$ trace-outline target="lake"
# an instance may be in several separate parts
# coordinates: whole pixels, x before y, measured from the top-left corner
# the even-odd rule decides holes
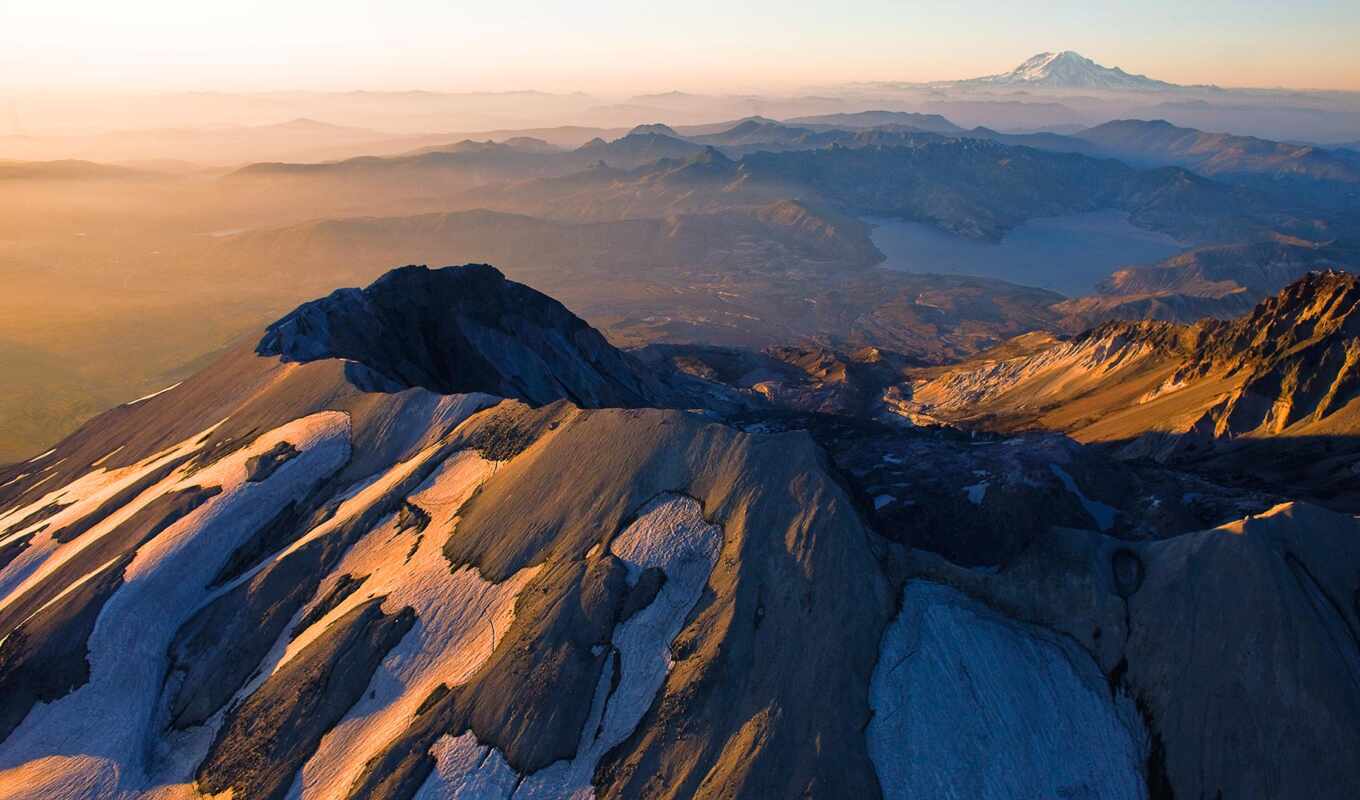
[[[1159,261],[1185,249],[1172,237],[1133,226],[1124,212],[1108,210],[1032,220],[1012,230],[999,243],[983,242],[958,237],[923,223],[877,218],[865,220],[876,226],[870,237],[887,258],[882,267],[909,272],[959,274],[996,278],[1019,284],[1049,289],[1073,297],[1092,293],[1095,285],[1119,267]]]

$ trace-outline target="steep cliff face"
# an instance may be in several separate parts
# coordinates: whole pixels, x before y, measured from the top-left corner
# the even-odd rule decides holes
[[[261,356],[277,356],[290,363],[340,358],[356,363],[355,380],[372,380],[373,388],[399,389],[418,386],[442,393],[482,391],[539,404],[565,398],[585,406],[634,406],[654,403],[656,391],[632,361],[608,344],[600,334],[553,299],[506,278],[486,264],[436,270],[412,266],[390,272],[364,290],[345,289],[302,306],[269,327],[257,350]]]
[[[1259,430],[1268,433],[1280,433],[1302,423],[1325,423],[1360,396],[1360,280],[1346,272],[1312,273],[1259,305],[1250,315],[1227,324],[1205,323],[1194,359],[1174,376],[1176,380],[1192,381],[1217,372],[1240,377],[1241,385],[1216,415],[1216,433],[1227,435]]]

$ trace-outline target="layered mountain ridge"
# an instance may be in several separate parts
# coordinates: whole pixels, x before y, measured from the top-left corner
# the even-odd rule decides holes
[[[919,380],[911,391],[915,411],[950,419],[982,421],[989,427],[1012,430],[1033,427],[1064,431],[1082,441],[1121,443],[1128,456],[1181,457],[1214,449],[1214,443],[1263,441],[1275,436],[1328,453],[1316,460],[1332,473],[1326,482],[1339,488],[1352,479],[1345,464],[1360,413],[1360,284],[1352,272],[1312,272],[1235,320],[1205,320],[1192,325],[1150,321],[1106,323],[1071,339],[1029,341],[996,358],[986,355]]]

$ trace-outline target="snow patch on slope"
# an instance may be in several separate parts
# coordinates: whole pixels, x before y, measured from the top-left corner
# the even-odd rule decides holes
[[[431,513],[432,522],[422,534],[413,529],[397,531],[395,516],[379,525],[354,546],[332,575],[368,576],[359,589],[289,645],[280,667],[330,624],[370,597],[387,595],[381,610],[391,615],[408,606],[416,611],[417,623],[398,646],[391,651],[374,676],[367,693],[327,735],[301,772],[300,790],[292,795],[321,800],[344,796],[369,759],[380,752],[409,727],[419,705],[440,683],[455,686],[465,682],[489,657],[514,620],[515,601],[542,565],[527,567],[499,585],[486,582],[475,568],[465,566],[452,574],[441,548],[456,526],[455,513],[491,473],[495,465],[469,450],[451,455],[408,501]]]
[[[111,531],[178,481],[178,471],[145,490],[75,539],[65,543],[57,542],[52,536],[64,527],[99,509],[103,503],[176,459],[197,451],[204,436],[213,430],[215,425],[190,437],[175,445],[136,464],[114,470],[94,469],[66,485],[53,490],[32,503],[14,510],[0,518],[0,528],[17,523],[28,515],[52,504],[62,504],[62,509],[51,517],[15,530],[0,541],[2,545],[36,530],[42,531],[25,550],[0,572],[0,607],[7,605],[64,563]]]
[[[26,463],[34,463],[39,461],[55,453],[55,447],[38,455],[28,460]]]
[[[166,393],[176,388],[182,384],[181,381],[128,402],[123,405],[128,406],[132,406]]]
[[[9,798],[103,798],[141,795],[137,788],[157,784],[156,777],[147,773],[147,744],[166,666],[166,653],[176,631],[203,600],[204,589],[231,552],[280,507],[300,496],[309,486],[342,467],[349,457],[350,419],[342,412],[322,412],[295,421],[260,436],[249,446],[189,476],[183,467],[144,496],[197,486],[221,486],[221,492],[144,544],[124,572],[124,583],[107,601],[89,641],[90,681],[51,705],[39,703],[0,748],[0,795]],[[301,453],[260,483],[247,482],[246,461],[287,440]],[[33,786],[29,762],[60,759],[60,778]],[[193,764],[174,763],[171,769],[188,773]],[[97,528],[68,544],[90,539]],[[118,793],[105,790],[115,780]]]
[[[615,628],[610,645],[619,653],[620,675],[613,675],[613,659],[608,660],[600,678],[576,756],[570,761],[560,761],[523,778],[518,784],[508,778],[516,777],[499,752],[478,744],[470,733],[457,738],[445,736],[431,749],[439,764],[417,796],[425,800],[436,798],[499,798],[503,800],[546,800],[592,798],[595,794],[591,782],[596,765],[606,752],[630,735],[654,700],[673,664],[668,647],[687,621],[715,565],[722,540],[721,528],[704,520],[700,504],[690,497],[663,495],[642,508],[637,520],[610,543],[610,552],[626,564],[630,583],[635,584],[644,569],[661,568],[667,579],[651,604]]]
[[[1142,769],[1148,741],[1131,700],[1122,694],[1112,699],[1104,677],[1090,655],[1072,641],[1043,629],[1008,620],[949,587],[917,580],[904,589],[902,609],[885,634],[870,687],[871,721],[867,731],[869,753],[886,799],[994,800],[1023,797],[1141,800],[1147,796]]]

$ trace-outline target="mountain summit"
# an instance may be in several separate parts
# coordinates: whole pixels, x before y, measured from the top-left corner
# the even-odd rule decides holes
[[[982,84],[986,85],[1129,90],[1161,90],[1176,88],[1173,84],[1126,72],[1118,67],[1105,67],[1073,51],[1042,52],[1027,60],[1010,72],[963,81],[964,84]]]
[[[256,351],[263,356],[278,356],[287,363],[339,358],[345,359],[347,376],[366,389],[396,391],[417,386],[445,394],[482,391],[539,405],[566,398],[584,407],[655,405],[655,392],[627,357],[608,344],[604,337],[552,298],[506,278],[492,266],[472,264],[433,270],[418,265],[392,270],[365,289],[341,289],[324,298],[304,304],[268,328]]]

